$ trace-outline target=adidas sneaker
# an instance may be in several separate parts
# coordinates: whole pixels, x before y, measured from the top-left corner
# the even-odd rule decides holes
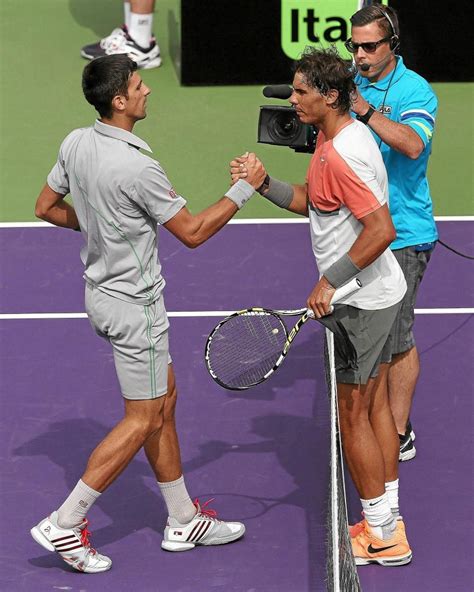
[[[194,518],[188,524],[181,524],[176,520],[169,516],[167,525],[165,529],[164,538],[161,545],[164,550],[171,551],[184,551],[193,549],[196,545],[222,545],[239,539],[245,534],[245,526],[239,522],[226,522],[217,519],[215,510],[205,508],[211,499],[201,507],[198,499],[194,503],[197,509],[197,512]]]
[[[49,517],[42,520],[39,524],[32,528],[30,532],[34,540],[49,551],[57,552],[65,562],[78,571],[89,573],[99,573],[110,569],[112,565],[112,561],[109,557],[99,554],[95,549],[91,547],[89,539],[90,533],[87,528],[88,521],[84,520],[79,526],[72,528],[62,528],[57,525],[57,512],[53,512]]]

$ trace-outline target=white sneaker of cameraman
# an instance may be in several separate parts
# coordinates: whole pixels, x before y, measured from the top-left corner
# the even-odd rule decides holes
[[[49,517],[43,520],[30,531],[34,540],[47,550],[59,553],[63,560],[77,570],[82,572],[91,573],[98,573],[109,570],[112,566],[112,562],[110,558],[104,555],[99,554],[91,545],[89,539],[90,533],[87,529],[88,521],[84,520],[79,526],[72,528],[62,528],[57,525],[57,512],[53,512]]]
[[[197,499],[194,504],[198,510],[194,518],[188,524],[181,524],[176,520],[169,516],[167,525],[165,529],[164,538],[161,545],[164,550],[171,551],[184,551],[193,549],[197,545],[220,545],[232,542],[241,538],[245,532],[245,526],[239,522],[227,522],[216,519],[216,511],[209,509],[204,508],[211,500],[207,502],[201,507]]]
[[[126,54],[137,63],[138,68],[143,69],[149,69],[159,67],[161,63],[160,49],[154,36],[151,38],[149,47],[141,47],[131,38],[125,25],[121,28],[114,29],[110,35],[95,43],[84,46],[81,50],[81,56],[90,60],[109,55]]]

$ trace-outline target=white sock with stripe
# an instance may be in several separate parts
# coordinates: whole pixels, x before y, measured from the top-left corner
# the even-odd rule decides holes
[[[364,515],[373,533],[377,538],[385,540],[391,538],[396,527],[396,523],[389,504],[387,492],[376,498],[365,500],[366,499],[361,499]]]
[[[130,36],[137,45],[145,49],[149,48],[151,43],[153,22],[153,14],[138,14],[131,11],[130,18],[130,24],[128,32]]]
[[[168,512],[169,516],[175,519],[181,524],[187,524],[193,519],[196,514],[196,509],[187,491],[184,480],[184,476],[182,476],[178,479],[170,482],[158,482],[159,487],[164,499]]]
[[[71,528],[81,524],[90,508],[95,502],[101,494],[91,488],[80,479],[77,484],[68,497],[58,510],[58,516],[57,520],[59,528]]]
[[[387,494],[388,499],[392,514],[396,518],[400,516],[399,505],[399,480],[397,479],[390,482],[385,483],[385,490]]]

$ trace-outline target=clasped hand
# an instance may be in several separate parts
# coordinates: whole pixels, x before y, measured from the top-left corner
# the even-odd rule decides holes
[[[235,184],[241,178],[257,189],[263,184],[267,173],[262,163],[255,153],[246,152],[242,155],[233,159],[230,163],[231,185]]]

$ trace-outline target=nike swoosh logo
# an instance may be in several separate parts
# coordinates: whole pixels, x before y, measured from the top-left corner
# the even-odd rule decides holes
[[[384,547],[376,548],[373,547],[372,544],[369,544],[368,548],[368,552],[371,553],[375,553],[384,551],[394,547],[398,545],[395,545],[397,544]]]
[[[371,507],[376,505],[382,501],[383,500],[378,500],[378,501],[374,503],[370,503],[369,501],[369,506],[371,506]]]

